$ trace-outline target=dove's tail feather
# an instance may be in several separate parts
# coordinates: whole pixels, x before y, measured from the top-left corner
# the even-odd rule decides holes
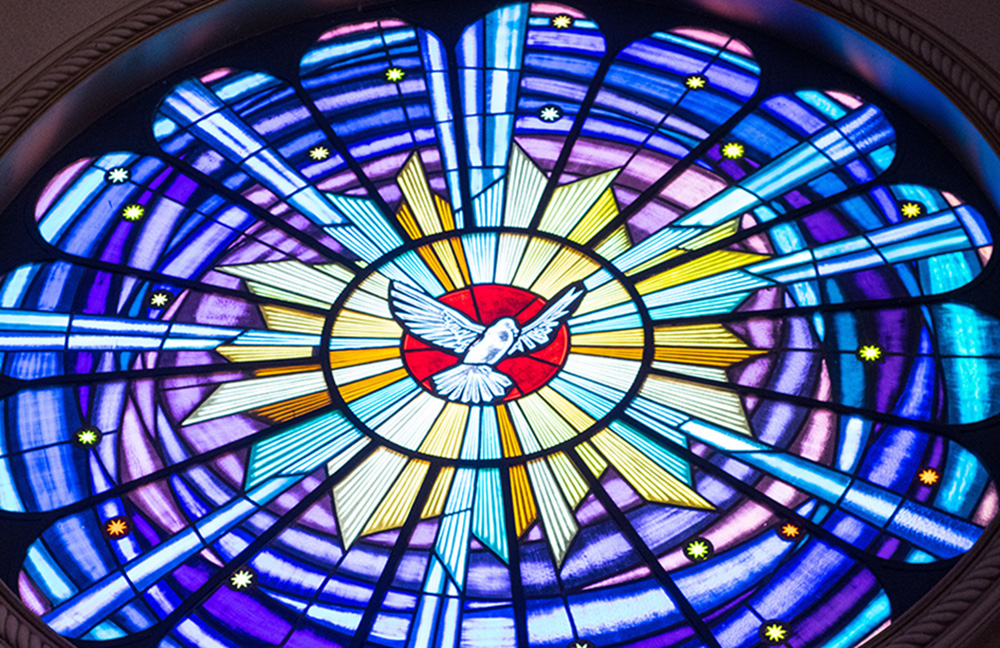
[[[488,365],[468,364],[463,363],[434,375],[432,379],[436,388],[440,394],[448,399],[472,405],[494,401],[506,395],[513,383],[510,378]]]

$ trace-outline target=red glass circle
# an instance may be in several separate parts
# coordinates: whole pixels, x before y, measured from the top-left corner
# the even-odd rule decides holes
[[[542,298],[526,290],[506,285],[478,285],[449,293],[439,298],[440,302],[458,310],[474,321],[488,326],[502,317],[513,317],[521,327],[529,322],[545,308],[547,302]],[[561,368],[569,349],[569,335],[567,327],[562,325],[550,344],[527,354],[520,354],[501,360],[494,368],[509,377],[515,383],[502,401],[510,401],[537,390],[549,382]],[[425,343],[407,333],[403,335],[402,348],[403,362],[412,376],[428,391],[435,393],[431,378],[437,373],[461,363],[462,357]]]

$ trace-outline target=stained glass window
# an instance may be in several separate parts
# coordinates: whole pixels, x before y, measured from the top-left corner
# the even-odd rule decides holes
[[[573,6],[538,1],[495,8],[445,42],[423,23],[378,15],[297,27],[263,42],[271,62],[231,49],[142,94],[64,150],[6,213],[33,230],[23,243],[37,255],[0,276],[0,486],[7,582],[50,627],[74,641],[112,646],[339,648],[851,647],[882,630],[972,547],[998,511],[995,468],[982,451],[1000,403],[1000,325],[974,290],[991,275],[993,211],[929,135],[875,91],[759,36],[730,33],[704,16],[663,14],[643,34],[610,34]]]

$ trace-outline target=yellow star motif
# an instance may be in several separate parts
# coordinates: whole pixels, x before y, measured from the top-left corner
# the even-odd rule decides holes
[[[919,479],[921,483],[928,486],[933,485],[938,482],[939,478],[940,478],[938,473],[936,470],[928,468],[919,473]]]
[[[572,26],[574,20],[570,16],[563,14],[552,17],[551,22],[552,26],[557,29],[566,29]]]
[[[241,569],[233,574],[230,580],[231,584],[234,589],[245,589],[251,586],[253,582],[254,576],[253,572],[247,569]]]
[[[86,446],[95,445],[98,441],[98,435],[96,431],[91,429],[84,429],[77,432],[76,439],[78,444]]]
[[[864,345],[858,351],[858,355],[863,361],[872,362],[880,360],[883,355],[883,349],[877,345]]]
[[[708,557],[710,550],[708,543],[702,540],[696,540],[689,543],[686,548],[685,551],[689,558],[697,561],[704,560]]]
[[[787,539],[792,539],[798,536],[800,532],[799,528],[795,525],[789,523],[784,525],[781,529],[781,535]]]
[[[170,300],[170,294],[164,291],[157,291],[152,294],[150,298],[150,306],[156,308],[160,308],[167,305]]]
[[[398,67],[392,67],[386,70],[385,75],[387,81],[395,83],[400,82],[404,78],[406,74],[404,70]]]
[[[922,207],[919,203],[913,202],[907,202],[902,205],[900,209],[903,216],[907,218],[914,218],[920,216],[923,211]]]
[[[786,628],[781,623],[772,623],[765,626],[763,633],[765,638],[770,641],[776,643],[783,641],[786,637],[788,633]]]
[[[686,78],[684,83],[687,88],[691,90],[700,90],[707,86],[707,79],[701,75],[691,75]]]
[[[744,156],[745,150],[744,146],[737,142],[729,142],[722,147],[721,152],[724,157],[734,160],[742,158]]]
[[[132,221],[138,221],[145,215],[145,209],[143,206],[135,204],[131,204],[122,209],[122,216],[125,220]]]
[[[126,535],[128,531],[128,524],[126,520],[122,518],[116,518],[109,521],[106,525],[106,531],[109,536],[116,537],[120,537]]]
[[[312,160],[317,161],[321,161],[326,159],[330,157],[330,151],[327,147],[323,146],[317,146],[312,148],[309,152],[309,156]]]

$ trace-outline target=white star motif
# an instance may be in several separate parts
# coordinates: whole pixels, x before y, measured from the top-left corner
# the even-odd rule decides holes
[[[130,178],[130,174],[129,170],[123,167],[117,167],[108,171],[106,175],[106,180],[113,184],[120,184],[125,182]]]
[[[543,121],[548,122],[552,122],[556,121],[562,117],[562,111],[556,106],[549,105],[542,108],[539,112],[539,118]]]
[[[231,584],[234,589],[245,589],[253,583],[254,573],[245,569],[235,572],[231,578]]]

